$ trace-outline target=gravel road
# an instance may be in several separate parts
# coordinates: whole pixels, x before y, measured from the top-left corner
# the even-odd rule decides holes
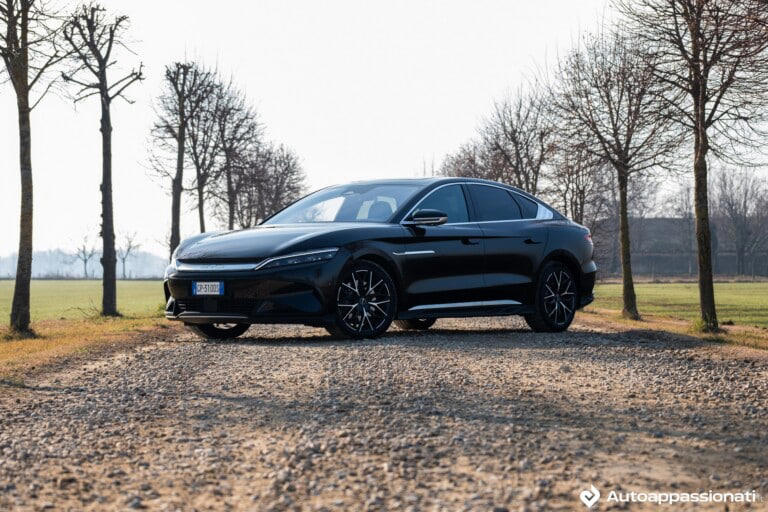
[[[592,484],[606,497],[610,490],[645,491],[757,490],[768,499],[768,359],[765,352],[646,332],[579,322],[567,335],[532,334],[515,319],[442,320],[428,333],[393,331],[379,340],[359,342],[331,340],[318,329],[273,326],[253,327],[243,340],[221,343],[203,342],[177,329],[162,330],[137,347],[41,373],[21,384],[0,383],[0,509],[37,510],[211,510],[586,510],[577,497]],[[628,508],[602,500],[596,509]],[[751,510],[764,510],[768,502],[752,505]],[[631,510],[656,509],[648,505],[631,506]],[[715,505],[695,510],[724,510]]]

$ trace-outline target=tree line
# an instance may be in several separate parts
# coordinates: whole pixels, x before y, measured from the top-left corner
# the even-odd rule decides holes
[[[648,200],[657,195],[660,180],[670,177],[688,179],[686,203],[679,200],[671,204],[691,225],[696,252],[702,330],[717,331],[718,323],[714,297],[711,216],[713,207],[725,221],[743,266],[744,254],[765,242],[764,221],[768,202],[764,184],[753,175],[766,139],[766,118],[768,114],[768,3],[764,0],[611,0],[618,19],[580,37],[572,48],[558,57],[554,65],[529,77],[529,84],[497,103],[479,128],[476,137],[446,157],[439,171],[446,175],[474,176],[503,181],[548,198],[577,222],[587,225],[595,232],[618,241],[623,285],[623,316],[640,319],[633,282],[629,221],[632,210],[645,214]],[[727,171],[712,179],[711,162],[743,170]]]
[[[193,197],[198,214],[200,232],[206,232],[207,209],[211,210],[214,217],[229,229],[253,227],[261,220],[290,203],[303,193],[305,177],[298,156],[287,146],[266,141],[256,111],[248,102],[246,95],[230,80],[224,80],[217,71],[195,62],[176,62],[165,68],[162,92],[155,107],[156,118],[151,135],[153,149],[151,163],[154,172],[167,182],[171,195],[171,231],[168,244],[171,255],[179,244],[182,197],[186,191]],[[184,171],[191,168],[193,174],[187,178]]]
[[[34,336],[30,326],[30,284],[32,272],[34,196],[33,190],[31,113],[51,91],[58,89],[69,95],[76,104],[91,98],[99,100],[102,166],[100,174],[101,222],[99,235],[102,239],[100,261],[103,268],[101,314],[107,316],[119,316],[116,293],[117,261],[129,257],[132,249],[116,250],[115,238],[112,177],[112,104],[116,99],[134,103],[127,95],[130,89],[145,79],[144,68],[128,45],[129,17],[111,14],[100,4],[92,2],[79,5],[70,13],[60,12],[44,0],[0,0],[0,56],[4,64],[0,70],[12,87],[16,96],[21,190],[18,256],[10,319],[11,330],[23,336]],[[211,202],[216,219],[225,220],[229,228],[250,226],[294,199],[303,189],[303,175],[297,155],[287,147],[266,142],[256,113],[233,83],[223,81],[218,73],[198,63],[179,62],[167,65],[164,75],[164,88],[157,102],[157,120],[152,130],[151,138],[156,147],[152,154],[153,170],[171,178],[171,234],[169,242],[172,253],[180,240],[180,214],[183,192],[195,191],[201,231],[205,231],[206,203]],[[87,262],[97,251],[83,246],[84,267],[87,274]],[[184,171],[191,166],[195,171],[194,180],[185,181]],[[170,166],[166,160],[169,154],[175,156]]]

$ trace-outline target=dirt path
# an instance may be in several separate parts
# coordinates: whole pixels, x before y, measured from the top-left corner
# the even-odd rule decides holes
[[[201,342],[186,334],[35,377],[20,387],[0,385],[0,509],[106,510],[140,508],[156,510],[293,510],[586,510],[577,495],[593,484],[603,495],[595,509],[627,508],[605,500],[610,491],[679,492],[756,490],[768,498],[768,353],[645,332],[578,326],[566,335],[532,334],[513,319],[442,320],[428,333],[393,332],[379,340],[358,343],[329,340],[319,329],[271,326],[252,329],[246,339],[223,344]],[[699,510],[724,510],[723,504],[695,508]],[[650,505],[630,505],[631,510],[657,509]],[[766,502],[752,506],[751,510],[767,509]],[[679,505],[669,510],[688,510],[692,505]]]

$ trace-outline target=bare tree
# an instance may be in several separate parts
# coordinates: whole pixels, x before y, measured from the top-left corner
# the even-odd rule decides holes
[[[679,231],[678,235],[688,263],[688,274],[691,275],[693,271],[693,261],[691,257],[694,249],[694,241],[695,225],[693,201],[692,187],[687,183],[681,185],[678,191],[668,198],[671,207],[670,210],[678,221],[678,225]]]
[[[67,54],[56,47],[61,25],[57,16],[43,0],[0,0],[0,56],[15,92],[18,118],[21,192],[20,211],[20,228],[17,267],[10,319],[11,329],[17,332],[30,334],[30,285],[32,270],[33,236],[33,182],[31,152],[32,131],[29,115],[55,83],[48,74]],[[32,98],[32,91],[43,87],[42,91],[36,98]]]
[[[295,152],[281,143],[276,146],[269,146],[267,150],[267,164],[261,186],[260,219],[268,217],[282,209],[302,196],[305,191],[305,176],[299,158]]]
[[[249,163],[249,156],[258,150],[262,129],[258,123],[255,111],[248,105],[245,95],[230,82],[227,86],[217,89],[221,97],[218,111],[217,126],[222,151],[221,166],[217,182],[213,189],[218,215],[225,218],[229,230],[234,229],[236,221],[237,199],[237,173],[248,173]]]
[[[768,241],[768,212],[765,207],[768,203],[768,189],[762,179],[745,169],[735,170],[728,169],[717,173],[714,198],[715,210],[719,216],[723,219],[722,226],[724,232],[733,245],[736,254],[737,264],[737,274],[742,275],[747,273],[746,257],[753,255]]]
[[[195,116],[210,94],[214,92],[215,75],[192,62],[176,62],[165,67],[163,89],[155,109],[157,117],[152,130],[152,137],[155,146],[151,158],[155,172],[162,176],[171,178],[171,229],[169,246],[171,255],[180,242],[180,220],[186,150],[187,146],[187,132],[191,118]],[[170,172],[163,156],[168,153],[175,155],[174,170]]]
[[[487,178],[511,184],[533,194],[537,193],[541,171],[554,149],[553,141],[555,129],[548,116],[545,98],[542,94],[535,92],[526,92],[521,86],[514,96],[497,103],[492,114],[480,131],[483,142],[488,149],[498,157],[497,165],[493,167],[499,172]]]
[[[141,247],[140,243],[136,242],[136,232],[126,233],[122,236],[122,241],[117,250],[117,255],[121,262],[122,266],[122,278],[123,280],[127,279],[126,268],[126,261]]]
[[[561,133],[566,139],[583,143],[585,151],[610,163],[615,172],[619,199],[619,221],[623,290],[623,316],[639,320],[631,266],[628,193],[630,178],[667,163],[670,155],[680,142],[658,98],[663,91],[664,83],[655,78],[653,57],[646,53],[635,39],[628,38],[617,31],[609,31],[604,34],[584,36],[580,47],[573,50],[558,62],[557,70],[559,79],[554,86],[552,101],[562,120]]]
[[[482,178],[487,178],[489,175],[486,155],[483,148],[480,143],[473,141],[463,145],[454,153],[446,156],[440,168],[440,174],[444,176]]]
[[[656,54],[654,71],[658,78],[672,87],[667,100],[676,121],[689,132],[693,139],[693,169],[701,319],[706,330],[715,331],[718,325],[714,296],[712,250],[708,194],[708,157],[711,152],[722,158],[735,156],[734,147],[741,145],[754,145],[757,141],[754,136],[767,115],[768,89],[768,9],[764,0],[613,0],[617,7],[634,25],[639,35]]]
[[[88,265],[90,261],[97,253],[96,247],[91,244],[87,235],[83,237],[81,244],[77,246],[72,261],[80,261],[83,266],[83,273],[84,279],[88,279],[89,276],[88,271]]]
[[[200,233],[206,232],[205,211],[206,200],[210,195],[209,185],[216,180],[221,167],[222,149],[221,133],[218,127],[218,123],[225,98],[218,90],[223,86],[216,81],[211,93],[206,95],[201,105],[189,118],[187,145],[187,155],[195,169],[195,178],[191,188],[195,191],[197,205]]]
[[[544,189],[544,194],[550,197],[554,204],[559,204],[569,217],[576,222],[592,228],[607,213],[609,206],[608,190],[611,186],[609,164],[588,151],[583,143],[563,139],[558,141],[552,156],[551,169],[547,177],[548,186]]]
[[[305,189],[304,182],[305,178],[297,155],[283,145],[266,145],[260,147],[249,157],[248,165],[238,169],[235,178],[236,186],[235,216],[239,228],[249,228],[275,213],[300,197]]]
[[[63,35],[72,50],[73,69],[62,75],[64,81],[75,86],[74,99],[76,103],[93,96],[99,97],[101,108],[100,130],[102,138],[102,181],[100,187],[101,194],[102,218],[100,235],[103,242],[101,262],[103,268],[102,285],[102,316],[117,316],[116,266],[117,262],[115,244],[114,215],[112,181],[112,129],[111,105],[113,100],[120,98],[130,102],[124,95],[128,87],[144,78],[141,64],[110,83],[109,75],[118,62],[115,51],[119,47],[125,48],[125,33],[129,21],[127,16],[117,16],[110,20],[106,15],[106,10],[98,4],[91,3],[80,7],[69,18],[64,27]]]

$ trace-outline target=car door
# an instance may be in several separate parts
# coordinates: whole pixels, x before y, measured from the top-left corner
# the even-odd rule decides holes
[[[403,268],[405,309],[413,310],[435,310],[455,306],[482,300],[484,284],[483,278],[484,254],[481,231],[478,225],[470,221],[468,204],[463,186],[459,184],[447,184],[434,189],[412,209],[410,213],[423,209],[436,209],[448,214],[446,223],[435,226],[405,226],[407,233],[402,253],[397,254]]]
[[[481,228],[485,248],[484,271],[485,301],[503,301],[498,304],[517,302],[525,305],[533,302],[535,274],[540,263],[547,240],[548,232],[546,225],[537,219],[537,203],[501,187],[481,184],[472,184],[468,186],[476,218]]]

